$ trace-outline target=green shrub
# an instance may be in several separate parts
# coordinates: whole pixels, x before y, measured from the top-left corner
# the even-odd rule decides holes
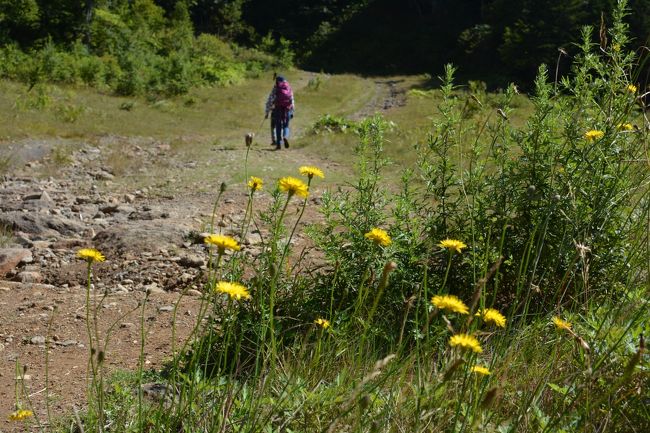
[[[329,133],[343,133],[351,131],[356,131],[358,125],[356,122],[340,117],[333,116],[329,114],[325,114],[318,119],[311,128],[311,132],[314,134]]]

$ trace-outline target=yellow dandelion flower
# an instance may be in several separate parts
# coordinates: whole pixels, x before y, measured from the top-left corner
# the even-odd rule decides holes
[[[308,186],[301,180],[293,177],[285,177],[280,179],[278,184],[280,191],[287,192],[289,196],[297,195],[303,198],[307,198],[309,194]]]
[[[636,93],[637,91],[637,86],[631,84],[627,86],[627,90],[631,93]]]
[[[584,138],[588,141],[593,141],[599,139],[600,139],[604,136],[604,132],[600,130],[589,130],[591,131],[587,131],[584,135]]]
[[[330,327],[330,323],[328,320],[321,318],[317,318],[319,319],[314,320],[314,324],[318,325],[319,326],[323,329],[327,329]]]
[[[365,238],[369,239],[377,244],[382,246],[386,246],[391,245],[392,241],[390,237],[386,231],[380,228],[375,228],[364,234]]]
[[[324,178],[324,174],[322,170],[314,166],[303,166],[299,168],[299,171],[301,175],[306,176],[310,179],[314,177],[315,176],[319,177],[323,179]]]
[[[630,123],[621,123],[617,125],[617,129],[626,131],[630,131],[634,129],[634,126]]]
[[[431,300],[432,304],[439,309],[449,310],[461,314],[469,314],[468,307],[457,297],[453,295],[435,295]]]
[[[552,319],[553,324],[555,325],[558,330],[565,330],[570,332],[572,327],[572,323],[563,320],[559,317],[555,315]]]
[[[261,190],[263,186],[263,181],[260,177],[251,176],[248,182],[247,183],[248,188],[252,191]]]
[[[482,317],[483,321],[487,323],[492,323],[496,326],[500,327],[505,328],[506,324],[506,318],[497,310],[492,308],[488,308],[484,310],[480,310],[474,315]]]
[[[222,281],[219,281],[215,289],[218,292],[223,293],[229,295],[231,299],[241,300],[242,299],[248,299],[251,297],[246,287],[238,283],[234,283]]]
[[[21,421],[26,418],[31,417],[33,416],[33,412],[30,410],[18,410],[13,412],[9,415],[8,420],[13,421]]]
[[[483,376],[491,375],[491,373],[489,369],[483,366],[477,365],[476,365],[471,368],[471,372],[480,375],[485,375]]]
[[[480,344],[478,340],[474,337],[470,335],[466,334],[458,334],[452,336],[449,341],[450,346],[454,347],[458,347],[464,350],[470,350],[476,353],[481,353],[482,349]]]
[[[77,251],[76,257],[83,260],[87,261],[88,263],[97,262],[101,262],[105,261],[105,257],[98,250],[90,248],[85,248]]]
[[[461,253],[462,249],[466,248],[468,246],[460,240],[446,239],[442,241],[437,245],[443,248],[447,249],[450,251],[454,251],[458,253]]]
[[[231,237],[224,235],[210,234],[205,238],[204,243],[217,246],[219,252],[223,253],[226,249],[234,251],[239,251],[241,248],[237,241]]]

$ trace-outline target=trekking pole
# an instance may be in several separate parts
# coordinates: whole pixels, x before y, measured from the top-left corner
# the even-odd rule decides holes
[[[254,135],[255,138],[259,133],[261,130],[262,126],[263,126],[266,119],[266,117],[264,117],[257,130]]]

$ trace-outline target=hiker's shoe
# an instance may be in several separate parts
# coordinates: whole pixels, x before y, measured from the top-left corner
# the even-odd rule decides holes
[[[289,148],[289,143],[287,139],[288,138],[284,138],[283,140],[284,142],[284,146],[285,148]]]
[[[275,150],[281,150],[281,145],[279,144],[277,144]]]
[[[275,141],[273,141],[269,144],[272,146],[276,146],[277,144],[276,145]]]

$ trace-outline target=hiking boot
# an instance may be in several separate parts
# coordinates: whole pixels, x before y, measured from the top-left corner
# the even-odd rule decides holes
[[[287,139],[288,138],[284,138],[283,140],[284,142],[284,146],[285,148],[289,148],[289,143]]]
[[[275,150],[281,150],[281,145],[279,144],[277,144]]]

